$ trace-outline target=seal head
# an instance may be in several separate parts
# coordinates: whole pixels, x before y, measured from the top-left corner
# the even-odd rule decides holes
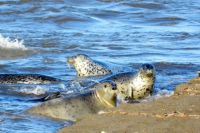
[[[99,103],[109,108],[112,107],[116,107],[117,103],[117,85],[112,81],[108,81],[110,80],[106,81],[105,81],[101,83],[99,83],[92,89],[95,89],[94,94],[94,95]]]
[[[153,76],[154,78],[155,74],[154,76],[155,72],[155,69],[153,65],[149,64],[145,63],[147,64],[143,64],[140,69],[140,74],[142,74],[144,76],[148,77],[152,77]]]
[[[111,74],[111,70],[107,69],[106,66],[105,66],[102,64],[93,60],[86,55],[82,54],[77,54],[79,55],[73,56],[68,58],[67,63],[71,64],[73,67],[74,65],[74,67],[77,72],[77,76],[81,77],[84,76],[101,76],[109,74]]]

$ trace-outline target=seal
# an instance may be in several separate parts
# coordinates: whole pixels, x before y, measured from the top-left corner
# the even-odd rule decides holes
[[[119,91],[118,93],[122,96],[126,97],[128,101],[129,100],[135,100],[143,98],[152,94],[154,86],[155,80],[155,69],[153,65],[149,64],[143,64],[140,68],[138,72],[136,74],[132,72],[118,73],[120,74],[113,75],[104,79],[105,80],[109,80],[114,81],[117,85],[117,90]]]
[[[99,62],[93,60],[86,55],[82,54],[77,54],[79,55],[73,56],[68,58],[67,62],[72,65],[75,69],[77,73],[77,76],[81,77],[86,76],[86,77],[89,76],[100,76],[107,75],[112,73],[111,70],[107,69],[106,66]]]
[[[78,94],[74,94],[73,96],[69,97],[53,99],[54,100],[47,101],[38,106],[30,108],[27,112],[30,113],[34,114],[41,115],[53,118],[60,119],[75,121],[80,117],[88,114],[92,114],[97,113],[102,110],[111,108],[116,107],[117,93],[117,89],[116,84],[112,81],[103,81],[103,82],[92,85],[86,92]]]
[[[37,74],[0,74],[0,84],[55,84],[61,82],[61,81],[62,80],[58,79],[48,76]]]

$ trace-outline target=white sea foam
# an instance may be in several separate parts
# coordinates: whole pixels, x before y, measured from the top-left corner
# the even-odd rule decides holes
[[[67,62],[67,68],[70,69],[73,67]]]
[[[170,90],[164,89],[163,90],[159,90],[157,94],[155,95],[157,98],[164,97],[168,97],[173,95],[174,93],[175,92]]]
[[[60,83],[59,86],[59,87],[62,91],[66,91],[67,89],[65,84],[64,83]]]
[[[37,86],[33,88],[22,88],[20,91],[20,93],[27,94],[40,95],[44,94],[48,91],[47,90],[46,88],[42,88],[41,86]]]
[[[156,91],[157,89],[157,93],[155,95],[146,97],[145,99],[141,100],[141,102],[147,102],[157,100],[157,99],[165,97],[169,97],[173,95],[174,93],[174,91],[163,89],[162,90],[157,88]]]
[[[71,86],[71,87],[79,90],[81,87],[80,83],[76,81],[72,81]]]
[[[10,37],[4,37],[4,36],[0,34],[0,48],[3,49],[16,49],[27,50],[29,49],[25,47],[24,42],[23,40],[13,39],[8,38]]]

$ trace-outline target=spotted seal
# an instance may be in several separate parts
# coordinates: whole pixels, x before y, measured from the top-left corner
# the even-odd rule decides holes
[[[59,79],[48,76],[37,74],[0,74],[0,84],[22,84],[20,83],[25,84],[52,84],[61,82],[61,80]]]
[[[106,78],[105,80],[110,80],[114,81],[117,85],[117,88],[120,94],[126,96],[124,97],[128,96],[127,98],[130,100],[135,100],[143,98],[151,94],[152,94],[155,81],[155,69],[153,65],[149,64],[144,64],[140,67],[139,71],[136,74],[132,72],[128,72],[116,74]]]
[[[77,72],[77,76],[81,77],[84,76],[101,76],[113,73],[107,68],[102,64],[98,62],[93,60],[86,55],[84,54],[79,54],[75,56],[73,56],[68,58],[67,61],[69,64],[73,65],[73,66]]]
[[[48,117],[67,120],[76,121],[77,119],[78,118],[87,114],[91,114],[96,113],[102,110],[115,107],[116,105],[117,95],[117,91],[116,84],[112,81],[104,81],[100,83],[98,83],[90,87],[89,91],[85,93],[85,92],[80,94],[69,97],[55,99],[45,102],[39,106],[33,107],[27,111],[29,112],[29,113],[46,116]]]

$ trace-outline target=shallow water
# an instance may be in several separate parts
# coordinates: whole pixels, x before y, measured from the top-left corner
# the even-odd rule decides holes
[[[102,62],[106,64],[115,72],[132,71],[136,71],[142,63],[152,63],[156,66],[157,72],[157,79],[155,87],[158,94],[160,90],[173,90],[175,85],[185,81],[196,75],[196,71],[200,70],[200,32],[199,28],[200,24],[200,1],[194,0],[90,0],[86,1],[80,0],[62,0],[56,1],[50,0],[46,1],[22,0],[0,0],[0,73],[32,73],[43,74],[66,80],[73,80],[75,76],[75,71],[66,64],[66,58],[72,55],[80,53],[85,53],[94,59]],[[31,107],[37,103],[26,102],[26,96],[16,95],[18,87],[1,87],[0,94],[0,132],[28,132],[32,133],[37,132],[55,132],[66,123],[62,121],[58,121],[27,115],[24,110]],[[59,85],[36,86],[30,87],[22,86],[18,91],[35,92],[35,88],[38,89],[44,88],[48,91],[64,89],[80,89],[78,84],[71,82],[69,84]]]

